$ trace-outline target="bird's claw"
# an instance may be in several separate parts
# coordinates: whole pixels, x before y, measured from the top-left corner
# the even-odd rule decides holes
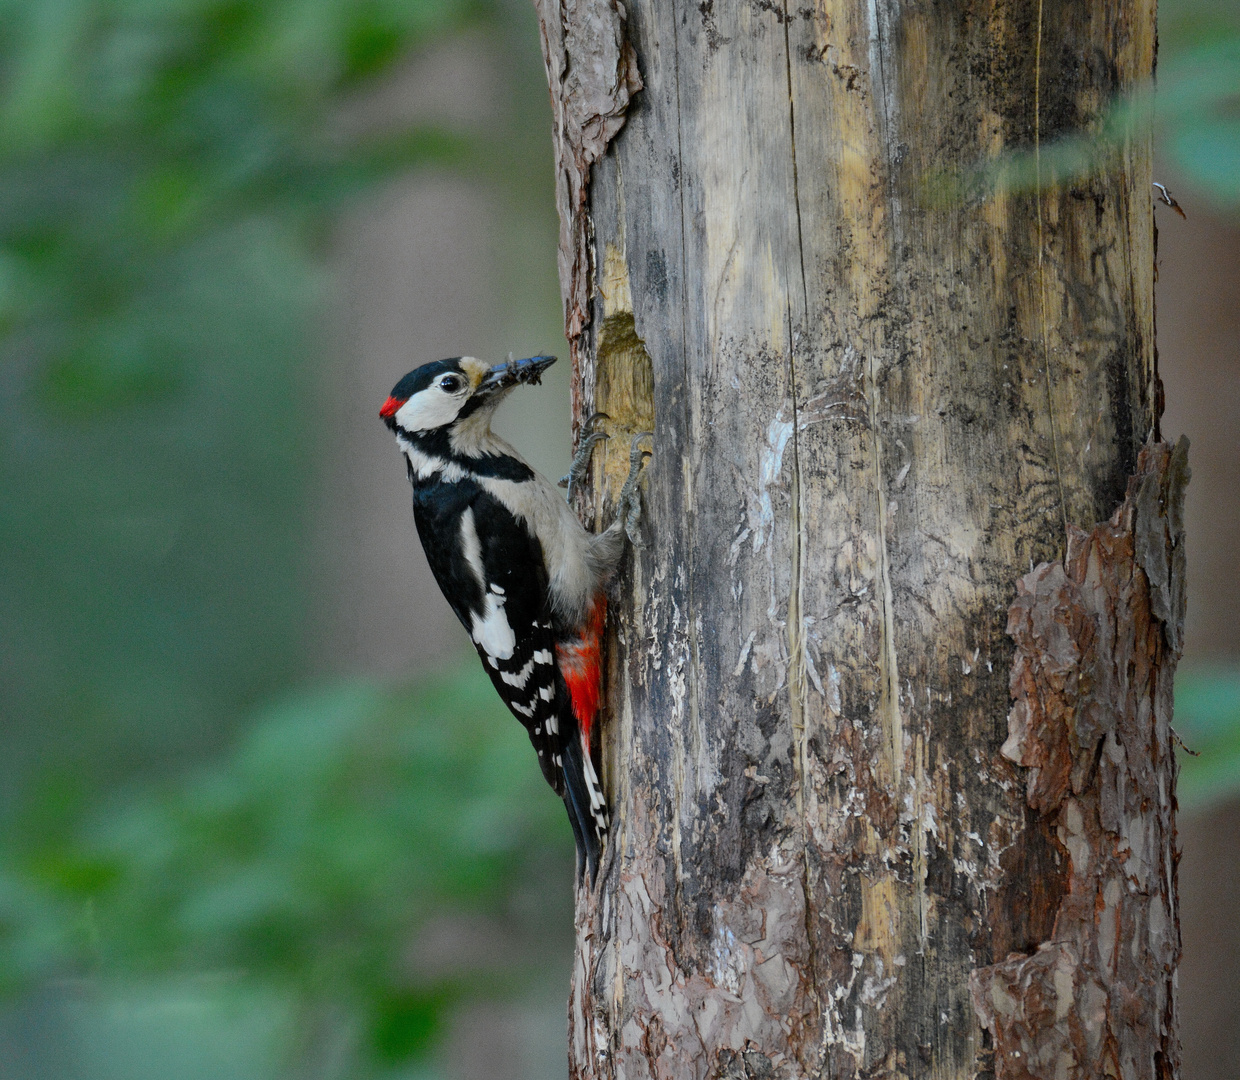
[[[575,486],[583,479],[588,468],[594,446],[610,437],[604,432],[594,430],[594,426],[599,420],[611,418],[604,412],[595,412],[585,423],[582,428],[583,436],[571,463],[569,472],[558,481],[558,486],[567,488],[567,499],[571,502]]]
[[[644,450],[640,445],[641,440],[648,438],[653,439],[653,432],[640,432],[632,437],[630,447],[630,467],[628,475],[619,495],[618,506],[619,513],[624,514],[624,526],[627,537],[634,547],[639,548],[643,546],[638,527],[641,515],[641,504],[639,484],[644,460],[652,455],[651,451]]]

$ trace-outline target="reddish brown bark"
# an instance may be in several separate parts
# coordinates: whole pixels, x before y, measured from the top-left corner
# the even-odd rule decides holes
[[[1068,891],[1059,904],[1051,937],[1030,955],[1018,954],[975,972],[971,984],[974,1007],[995,1042],[995,1072],[999,1080],[1051,1080],[1122,1077],[1126,1080],[1167,1080],[1178,1075],[1174,980],[1180,949],[1176,888],[1174,735],[1171,727],[1173,678],[1180,651],[1184,611],[1183,490],[1188,478],[1187,441],[1174,448],[1160,442],[1143,449],[1125,500],[1110,520],[1087,532],[1073,528],[1063,562],[1042,563],[1021,580],[1007,626],[1017,645],[1010,683],[1014,700],[1003,756],[1027,768],[1027,799],[1053,831],[1069,865]]]

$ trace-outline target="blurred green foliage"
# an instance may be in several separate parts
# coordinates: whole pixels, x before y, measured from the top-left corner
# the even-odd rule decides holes
[[[1155,136],[1160,164],[1190,184],[1195,193],[1223,211],[1240,207],[1240,6],[1229,0],[1161,0],[1159,7],[1159,48],[1156,86],[1145,86],[1107,106],[1090,127],[1032,146],[1005,149],[993,159],[972,168],[930,174],[920,179],[918,197],[929,207],[988,197],[992,192],[1027,193],[1050,186],[1079,184],[1115,165],[1131,142]]]
[[[119,795],[112,805],[55,842],[18,841],[0,875],[0,971],[11,987],[81,972],[147,979],[176,972],[235,971],[268,988],[293,1016],[293,1027],[282,1032],[285,1052],[297,1056],[316,1052],[326,1014],[361,1031],[361,1059],[396,1063],[427,1052],[456,1001],[510,991],[531,976],[525,968],[571,920],[570,893],[548,906],[543,885],[548,876],[567,883],[573,855],[559,802],[544,787],[522,730],[511,722],[482,672],[472,664],[459,674],[395,691],[357,681],[291,696],[257,716],[232,752],[195,776],[151,790]],[[537,951],[427,964],[418,943],[448,915],[501,920],[510,937],[538,942]]]
[[[307,647],[307,551],[317,467],[316,385],[323,365],[326,233],[343,203],[417,167],[464,169],[487,182],[551,182],[547,126],[467,134],[397,121],[360,133],[341,121],[341,106],[397,70],[416,51],[469,27],[529,39],[509,52],[541,79],[532,15],[489,0],[0,0],[0,564],[0,986],[15,1004],[0,1013],[0,1074],[26,1077],[364,1075],[427,1057],[458,1001],[521,990],[568,936],[572,848],[561,807],[543,785],[524,738],[475,666],[450,679],[397,689],[354,682],[286,695],[315,678]],[[447,919],[501,925],[505,954],[423,962]],[[78,1040],[80,1064],[59,1061]],[[486,163],[498,144],[506,172]]]
[[[361,138],[336,121],[340,102],[387,74],[412,51],[467,25],[497,20],[499,8],[480,0],[0,0],[0,560],[0,675],[7,746],[0,762],[0,815],[42,777],[60,784],[75,767],[82,799],[118,780],[221,746],[229,719],[306,674],[302,633],[306,516],[314,459],[313,391],[320,364],[323,234],[341,200],[417,166],[460,164],[476,141],[442,130],[399,125]]]
[[[1187,751],[1178,755],[1181,770],[1177,789],[1180,807],[1191,812],[1240,795],[1240,671],[1233,669],[1189,669],[1179,672],[1176,679],[1175,727]]]
[[[1240,7],[1231,0],[1160,0],[1158,94],[1153,107],[1161,151],[1182,175],[1221,208],[1240,207]]]
[[[200,256],[220,258],[220,243],[239,223],[266,216],[288,226],[307,226],[344,195],[393,172],[460,153],[461,141],[440,130],[404,130],[359,142],[332,123],[331,111],[342,95],[383,72],[416,45],[485,11],[479,0],[3,0],[0,17],[0,327],[36,336],[34,346],[50,360],[42,374],[43,392],[54,406],[88,414],[117,404],[159,400],[183,383],[193,359],[174,331],[182,299],[176,287]],[[250,237],[260,250],[276,238]]]

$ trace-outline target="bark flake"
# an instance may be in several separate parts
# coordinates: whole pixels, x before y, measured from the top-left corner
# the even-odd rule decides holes
[[[1143,448],[1120,509],[1089,532],[1071,530],[1064,561],[1040,564],[1020,580],[1006,629],[1016,643],[1005,757],[1027,769],[1025,794],[1069,859],[1068,889],[1057,910],[1051,937],[1030,954],[1013,953],[1001,962],[975,970],[969,984],[976,1014],[993,1038],[996,1080],[1080,1080],[1118,1076],[1128,1080],[1170,1080],[1179,1074],[1174,979],[1180,953],[1174,827],[1176,768],[1171,727],[1173,676],[1181,648],[1184,607],[1183,493],[1189,476],[1186,438],[1175,447],[1155,442]]]

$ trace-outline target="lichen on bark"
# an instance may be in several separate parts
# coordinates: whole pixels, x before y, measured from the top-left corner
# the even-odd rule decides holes
[[[1181,647],[1184,606],[1183,492],[1188,478],[1187,439],[1174,447],[1156,442],[1143,449],[1123,503],[1111,518],[1087,532],[1072,528],[1064,561],[1042,563],[1020,580],[1007,628],[1017,645],[1011,676],[1012,705],[1003,756],[1026,768],[1026,799],[1050,827],[1069,860],[1068,889],[1058,908],[1051,937],[1030,954],[1015,954],[975,972],[970,982],[974,1008],[994,1040],[994,1071],[998,1080],[1081,1080],[1116,1076],[1129,1080],[1171,1080],[1179,1074],[1174,982],[1180,949],[1176,891],[1174,735],[1171,728],[1173,678]]]

